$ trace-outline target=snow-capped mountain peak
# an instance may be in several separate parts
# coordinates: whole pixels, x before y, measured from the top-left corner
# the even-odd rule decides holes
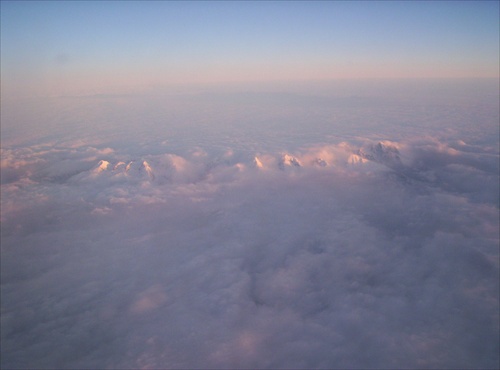
[[[380,142],[375,145],[371,145],[365,150],[362,148],[357,151],[356,155],[367,160],[374,161],[385,165],[391,167],[401,164],[400,154],[397,146],[389,142]]]
[[[124,171],[126,167],[126,166],[125,162],[121,161],[117,163],[116,163],[114,167],[113,166],[113,171]]]
[[[142,166],[145,170],[150,179],[153,180],[155,176],[154,175],[153,171],[150,165],[147,161],[143,161]]]
[[[279,164],[280,169],[284,169],[286,166],[291,167],[301,167],[301,165],[300,161],[296,158],[287,154],[285,154],[282,158]]]
[[[127,173],[131,170],[132,166],[132,165],[134,162],[135,161],[131,161],[126,165],[125,172]]]
[[[255,167],[259,168],[263,168],[263,164],[260,159],[256,156],[255,155],[253,162],[255,166]]]
[[[368,162],[368,159],[362,155],[355,154],[351,154],[348,158],[347,160],[348,164],[352,165],[355,164],[360,164]]]
[[[108,170],[110,166],[110,162],[103,160],[101,160],[93,170],[92,172],[96,174]]]

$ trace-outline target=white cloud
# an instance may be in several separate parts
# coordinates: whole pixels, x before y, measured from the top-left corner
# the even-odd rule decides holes
[[[447,139],[428,136],[389,140],[366,135],[306,145],[251,146],[228,140],[227,145],[183,146],[178,150],[163,144],[127,149],[126,144],[67,139],[48,144],[6,146],[2,150],[1,224],[2,272],[2,367],[115,368],[494,368],[498,365],[499,295],[499,241],[498,152],[488,144],[463,142],[463,137]]]

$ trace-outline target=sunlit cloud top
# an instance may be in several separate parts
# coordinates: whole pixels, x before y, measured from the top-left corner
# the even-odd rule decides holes
[[[60,94],[87,91],[101,92],[111,89],[131,88],[191,83],[341,78],[426,78],[499,77],[499,2],[491,2],[17,2],[1,1],[1,54],[2,92],[9,94]]]

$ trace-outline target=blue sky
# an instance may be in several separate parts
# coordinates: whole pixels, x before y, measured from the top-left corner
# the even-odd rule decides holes
[[[499,77],[499,2],[336,2],[53,2],[1,2],[1,41],[2,89],[8,92],[27,93],[32,92],[52,94],[88,90],[97,91],[115,88],[192,83],[242,81],[345,78]]]

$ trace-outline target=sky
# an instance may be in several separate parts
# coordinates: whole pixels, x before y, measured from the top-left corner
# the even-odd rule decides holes
[[[157,2],[85,2],[1,1],[1,66],[3,95],[53,95],[116,91],[179,84],[282,80],[303,80],[333,78],[440,78],[499,77],[499,1],[352,2],[348,1],[290,2],[177,2],[173,1]]]
[[[0,247],[0,367],[7,369],[194,369],[405,369],[500,369],[500,134],[499,31],[499,2],[1,2]]]

